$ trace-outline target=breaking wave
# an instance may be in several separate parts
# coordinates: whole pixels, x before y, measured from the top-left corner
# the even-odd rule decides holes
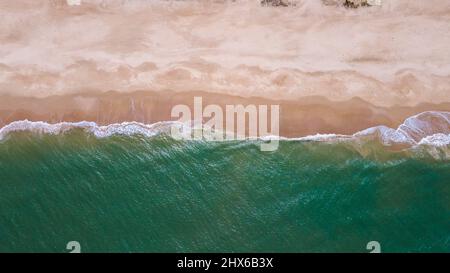
[[[258,138],[265,141],[274,139],[284,141],[309,141],[324,142],[347,141],[370,140],[377,140],[385,146],[400,145],[405,145],[408,147],[413,147],[423,145],[439,147],[445,147],[450,145],[450,112],[444,112],[430,111],[418,114],[407,119],[396,129],[390,128],[384,125],[369,128],[358,132],[352,135],[320,134],[294,138],[290,138],[274,136],[267,136]],[[137,122],[125,122],[101,126],[93,122],[84,121],[78,122],[63,122],[54,124],[50,124],[46,122],[24,120],[12,122],[0,129],[0,140],[2,140],[10,134],[16,132],[27,131],[40,134],[61,134],[74,129],[81,129],[99,138],[109,137],[115,135],[141,135],[147,137],[151,137],[162,134],[166,134],[170,135],[171,126],[177,126],[186,133],[187,124],[171,121],[166,121],[149,124],[145,124]],[[192,128],[188,128],[187,132],[191,132]]]

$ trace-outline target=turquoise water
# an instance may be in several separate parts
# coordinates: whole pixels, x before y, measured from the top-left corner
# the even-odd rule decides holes
[[[68,252],[65,245],[70,241],[79,241],[84,252],[367,252],[366,243],[374,240],[380,242],[382,252],[450,252],[450,160],[437,159],[424,153],[390,151],[375,143],[358,144],[283,141],[276,152],[261,152],[257,141],[223,142],[177,141],[167,137],[117,136],[97,138],[80,130],[74,130],[69,133],[57,135],[40,135],[27,132],[13,133],[0,142],[0,252]]]

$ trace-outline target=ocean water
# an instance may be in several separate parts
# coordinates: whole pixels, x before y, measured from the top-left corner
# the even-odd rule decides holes
[[[100,137],[78,127],[61,133],[53,134],[31,131],[10,132],[0,140],[0,252],[70,252],[66,248],[68,241],[79,241],[82,252],[368,252],[365,247],[369,241],[379,241],[382,252],[450,252],[450,161],[448,155],[448,144],[437,147],[421,146],[414,149],[392,149],[375,140],[347,141],[281,141],[278,150],[273,152],[260,152],[260,140],[216,142],[175,140],[164,134],[149,136],[141,134],[116,134]]]

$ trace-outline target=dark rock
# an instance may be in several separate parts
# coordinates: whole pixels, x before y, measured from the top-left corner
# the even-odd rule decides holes
[[[330,5],[339,6],[343,6],[347,8],[352,8],[367,7],[371,6],[370,1],[368,0],[322,0],[322,4],[330,6]]]
[[[262,0],[261,3],[262,6],[270,6],[279,7],[277,6],[287,7],[292,5],[293,4],[286,0]]]

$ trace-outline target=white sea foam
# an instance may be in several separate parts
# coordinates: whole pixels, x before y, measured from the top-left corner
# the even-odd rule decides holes
[[[412,147],[420,145],[425,145],[439,147],[450,146],[450,112],[439,112],[431,111],[418,114],[407,119],[396,129],[391,128],[384,126],[378,126],[366,129],[351,135],[325,134],[319,134],[294,138],[290,138],[275,136],[266,136],[258,138],[264,141],[272,140],[291,141],[313,141],[320,142],[349,141],[369,138],[378,140],[384,145],[388,146],[398,144],[403,144]],[[61,134],[74,129],[82,129],[91,134],[99,138],[109,137],[115,135],[141,135],[147,137],[152,137],[162,133],[166,133],[170,134],[171,126],[177,126],[181,131],[182,135],[191,134],[191,129],[190,124],[168,121],[159,122],[151,124],[145,124],[137,122],[129,122],[117,123],[104,126],[100,126],[94,122],[83,121],[79,122],[64,122],[53,124],[40,121],[34,121],[25,120],[13,122],[0,129],[0,140],[5,138],[9,134],[13,132],[26,131],[43,134]],[[209,128],[206,132],[212,131]]]
[[[24,120],[22,121],[16,121],[11,123],[0,129],[0,139],[2,139],[11,132],[26,131],[47,134],[61,134],[73,129],[82,129],[100,138],[107,137],[114,135],[132,135],[139,134],[148,137],[154,136],[158,132],[155,129],[160,123],[148,125],[136,122],[128,122],[113,124],[105,126],[99,126],[94,122],[83,121],[81,122],[64,122],[52,124],[40,121],[34,121]]]
[[[416,142],[412,139],[401,130],[397,130],[384,126],[379,126],[375,127],[372,127],[356,133],[352,136],[357,137],[365,137],[369,136],[378,137],[384,145],[401,144],[407,144],[414,145]]]
[[[427,112],[424,112],[406,119],[396,130],[385,126],[379,126],[360,131],[352,136],[358,137],[371,136],[378,137],[384,145],[400,144],[413,145],[419,145],[424,143],[421,141],[432,137],[438,134],[442,135],[440,139],[448,137],[450,133],[450,112],[444,112],[431,111]]]
[[[450,134],[433,134],[435,135],[424,137],[419,143],[419,145],[427,145],[439,147],[444,147],[450,145]]]

